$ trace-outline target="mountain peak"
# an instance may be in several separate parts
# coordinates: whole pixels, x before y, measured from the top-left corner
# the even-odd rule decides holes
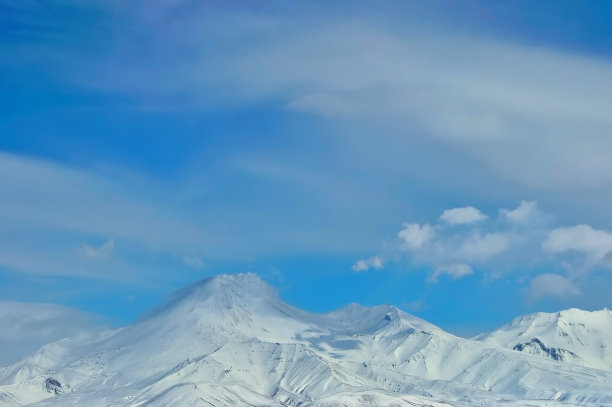
[[[241,287],[251,287],[261,285],[270,286],[262,280],[256,273],[250,272],[245,273],[227,274],[218,274],[211,277],[206,278],[193,284],[196,285],[219,284]]]
[[[612,368],[612,352],[609,339],[612,335],[612,312],[606,308],[594,311],[588,311],[574,308],[551,313],[539,312],[516,318],[509,323],[492,332],[480,335],[475,338],[486,343],[505,347],[526,353],[593,367],[608,369]]]
[[[255,273],[249,272],[236,274],[220,274],[205,278],[189,285],[173,293],[166,304],[144,315],[140,320],[146,320],[168,314],[192,312],[197,309],[206,310],[206,314],[213,315],[216,311],[222,313],[237,307],[248,311],[257,302],[278,302],[277,290],[265,282]]]
[[[256,274],[251,272],[246,273],[232,274],[221,274],[206,278],[190,285],[179,291],[172,297],[176,300],[191,298],[202,300],[206,300],[213,297],[221,298],[238,297],[247,297],[260,298],[262,297],[277,298],[277,290],[265,282]]]

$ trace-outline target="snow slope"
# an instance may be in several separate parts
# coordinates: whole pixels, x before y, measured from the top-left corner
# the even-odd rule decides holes
[[[364,307],[354,304],[326,314],[310,314],[279,301],[274,289],[252,274],[218,276],[195,284],[179,292],[167,306],[154,311],[134,324],[87,338],[65,339],[45,346],[32,356],[0,370],[0,406],[59,406],[72,405],[129,407],[208,406],[433,406],[532,405],[536,406],[575,405],[612,406],[612,372],[551,360],[453,336],[435,326],[391,306]]]
[[[517,318],[508,324],[491,333],[479,335],[475,339],[489,345],[499,346],[519,351],[524,353],[594,368],[612,370],[612,311],[605,309],[591,312],[573,308],[555,313],[536,313]]]

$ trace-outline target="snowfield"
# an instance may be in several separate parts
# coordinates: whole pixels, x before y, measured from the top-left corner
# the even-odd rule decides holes
[[[365,406],[612,406],[612,313],[608,310],[590,312],[573,309],[554,314],[535,314],[519,318],[496,331],[470,339],[456,337],[429,323],[390,306],[364,307],[354,304],[326,314],[311,314],[288,305],[277,298],[275,290],[251,273],[238,275],[220,275],[194,284],[177,293],[173,301],[131,325],[92,336],[62,339],[44,346],[30,357],[0,369],[0,406],[176,407],[215,406]]]

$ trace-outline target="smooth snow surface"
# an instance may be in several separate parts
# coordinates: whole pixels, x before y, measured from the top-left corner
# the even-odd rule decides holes
[[[510,328],[473,340],[458,338],[429,323],[390,306],[364,307],[354,304],[327,314],[310,314],[278,300],[274,289],[252,274],[218,276],[192,285],[177,294],[171,303],[129,326],[92,337],[64,339],[45,346],[32,356],[0,370],[0,406],[114,406],[118,407],[263,406],[487,406],[492,405],[515,406],[612,406],[612,372],[606,362],[594,363],[598,350],[590,347],[611,344],[603,320],[610,316],[594,316],[584,322],[579,310],[570,310],[572,323],[584,323],[587,330],[577,327],[569,333],[583,345],[566,350],[581,355],[582,364],[571,363],[505,348],[513,336],[524,339]],[[563,343],[550,340],[545,345],[561,347]],[[596,325],[599,339],[590,337]],[[610,360],[606,348],[603,359]]]

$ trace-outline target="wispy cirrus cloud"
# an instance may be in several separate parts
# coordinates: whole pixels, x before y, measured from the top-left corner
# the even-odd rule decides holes
[[[163,267],[182,267],[185,274],[201,270],[206,261],[241,260],[255,256],[309,251],[334,250],[346,251],[365,244],[346,237],[361,236],[356,232],[363,226],[352,223],[355,197],[361,196],[364,192],[349,187],[342,178],[326,183],[324,174],[300,173],[300,183],[294,187],[295,174],[283,167],[277,170],[285,177],[279,187],[276,174],[274,180],[269,179],[269,169],[265,174],[235,165],[235,157],[222,164],[224,171],[217,171],[203,181],[198,177],[187,175],[169,182],[119,168],[85,168],[38,157],[0,152],[0,233],[0,267],[5,270],[33,275],[74,276],[90,278],[148,281],[166,275]],[[302,197],[317,194],[324,207],[309,208]],[[230,174],[241,182],[232,185],[232,191],[226,192],[223,178]],[[348,213],[342,224],[350,224],[351,230],[339,229],[337,211]],[[278,204],[268,201],[271,193],[291,201]],[[257,238],[245,232],[245,228],[257,232]],[[240,192],[245,199],[235,199],[236,190]],[[309,212],[311,219],[296,217]],[[286,229],[289,223],[295,229],[294,233]],[[364,205],[359,211],[367,211],[371,206]]]
[[[68,34],[64,39],[71,47],[60,41],[38,45],[39,52],[31,56],[33,63],[57,62],[60,67],[54,74],[74,86],[126,98],[142,109],[174,110],[179,106],[191,109],[212,110],[255,105],[273,100],[286,109],[345,123],[369,124],[367,132],[338,137],[352,149],[363,148],[363,154],[379,151],[386,145],[403,146],[406,138],[428,137],[455,151],[457,155],[479,163],[507,180],[536,189],[595,188],[612,184],[611,143],[606,135],[612,122],[607,108],[612,100],[612,87],[607,80],[612,71],[612,63],[605,59],[490,38],[448,28],[431,30],[419,7],[406,13],[416,24],[405,24],[404,18],[374,18],[355,7],[348,22],[345,8],[332,8],[321,14],[321,4],[304,9],[288,6],[274,13],[249,8],[240,13],[205,3],[185,0],[174,2],[137,2],[129,6],[116,4],[94,8],[105,17],[97,28],[105,53],[84,59]],[[407,158],[399,156],[387,165],[405,169]],[[62,60],[48,61],[55,47],[64,50]],[[111,29],[121,33],[121,42],[114,42],[107,32]],[[65,7],[87,11],[87,7],[68,1]],[[36,27],[38,13],[30,13],[27,24]],[[385,129],[373,136],[368,129],[375,127]],[[81,30],[92,30],[83,24]]]
[[[151,199],[149,189],[155,183],[139,178],[135,179],[127,172],[118,177],[56,163],[48,160],[5,153],[0,153],[0,180],[3,186],[3,192],[0,196],[0,216],[2,235],[0,253],[0,266],[13,271],[35,274],[82,276],[92,278],[121,279],[141,273],[138,263],[131,258],[112,256],[118,242],[123,242],[133,253],[152,252],[172,254],[203,247],[208,239],[200,227],[172,213],[173,200],[164,200]],[[104,241],[98,246],[80,241]],[[104,262],[93,262],[86,259],[109,260]],[[108,271],[121,269],[121,273]]]

